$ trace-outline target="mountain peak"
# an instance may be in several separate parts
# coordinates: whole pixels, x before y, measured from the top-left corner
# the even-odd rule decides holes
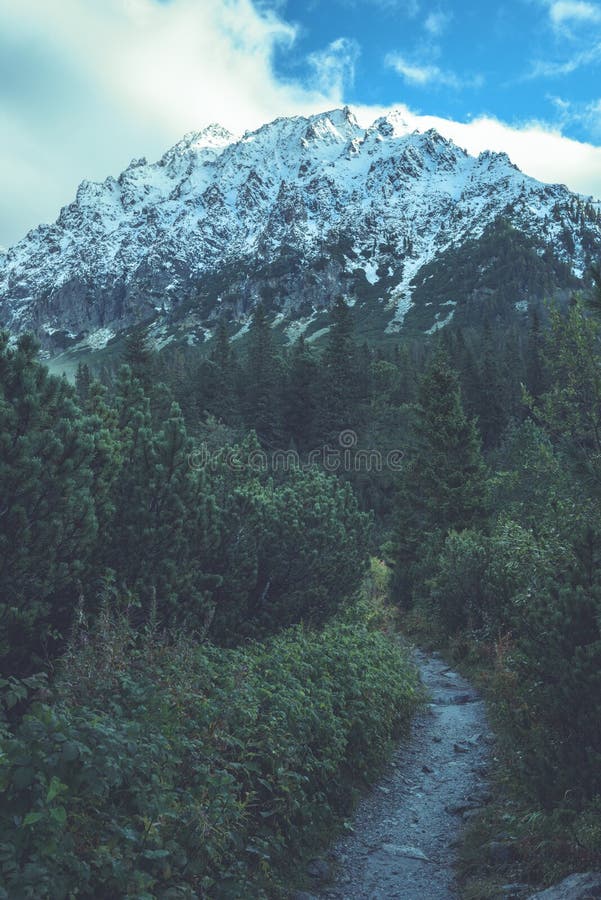
[[[209,330],[219,303],[236,318],[247,315],[259,298],[268,297],[274,311],[292,317],[301,309],[323,310],[342,291],[349,301],[381,304],[380,316],[399,328],[411,303],[417,274],[438,254],[481,237],[487,228],[502,216],[518,231],[553,249],[566,269],[585,271],[592,253],[601,254],[601,218],[594,210],[575,218],[572,210],[581,200],[564,188],[550,189],[511,167],[506,154],[487,153],[471,157],[434,129],[420,133],[399,108],[363,129],[348,106],[305,117],[280,118],[238,138],[218,123],[188,134],[153,165],[137,159],[121,175],[98,184],[83,181],[75,202],[64,208],[55,224],[34,229],[6,255],[0,255],[0,323],[18,331],[33,328],[47,346],[64,346],[95,330],[118,331],[136,322],[154,319],[158,309],[175,318],[188,308],[197,318],[199,333]]]
[[[203,147],[223,147],[235,141],[235,135],[219,123],[212,123],[194,134],[194,143]]]
[[[479,153],[478,161],[482,163],[487,163],[491,166],[498,165],[509,166],[516,171],[521,173],[521,170],[515,165],[506,152],[502,151],[496,151],[486,150]]]
[[[346,142],[364,134],[349,106],[330,110],[310,116],[307,121],[307,127],[304,136],[306,140],[318,140],[327,142]]]
[[[178,156],[184,156],[190,153],[206,151],[219,153],[237,140],[236,136],[227,129],[218,123],[212,123],[199,131],[193,131],[188,133],[164,154],[162,161],[167,162]]]

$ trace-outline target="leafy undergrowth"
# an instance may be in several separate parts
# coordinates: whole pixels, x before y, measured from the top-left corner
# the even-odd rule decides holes
[[[493,801],[476,817],[471,818],[464,831],[459,849],[458,873],[463,900],[493,900],[507,895],[506,884],[521,884],[541,887],[557,883],[573,872],[595,870],[601,868],[601,800],[583,801],[567,792],[562,802],[544,805],[533,798],[533,787],[524,766],[525,746],[516,736],[514,715],[519,699],[508,662],[510,639],[485,641],[467,633],[445,638],[443,629],[437,624],[433,609],[422,603],[402,618],[401,629],[423,646],[439,649],[454,666],[481,690],[487,702],[489,720],[497,737],[492,772]],[[503,861],[489,850],[492,845],[503,845],[507,858]],[[548,779],[553,780],[553,773],[549,770]]]
[[[153,634],[135,635],[125,619],[104,613],[95,632],[80,635],[50,689],[37,683],[4,685],[4,702],[9,709],[1,735],[0,778],[3,800],[0,816],[0,896],[11,900],[53,898],[254,898],[282,896],[304,856],[326,839],[353,804],[357,790],[374,777],[385,760],[391,741],[407,726],[418,699],[417,677],[397,643],[361,621],[332,623],[319,634],[294,627],[269,642],[231,651]]]

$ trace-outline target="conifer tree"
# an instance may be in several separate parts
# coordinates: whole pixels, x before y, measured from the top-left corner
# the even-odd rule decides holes
[[[317,441],[316,420],[318,405],[318,365],[310,347],[301,335],[293,348],[290,362],[284,408],[285,431],[296,448],[301,452],[314,448]]]
[[[190,464],[192,448],[179,407],[174,403],[163,425],[153,427],[148,399],[144,394],[140,383],[125,366],[119,374],[117,402],[118,436],[121,453],[120,470],[114,486],[115,511],[104,553],[105,565],[115,570],[118,584],[147,606],[156,599],[159,615],[164,623],[186,622],[197,626],[203,619],[208,601],[207,586],[216,582],[207,570],[210,560],[202,550],[211,544],[216,525],[214,505],[205,483],[203,473],[195,472]]]
[[[151,347],[147,327],[134,329],[126,338],[123,355],[123,363],[129,367],[134,378],[138,379],[142,385],[147,395],[150,395],[154,377],[154,352]]]
[[[545,389],[545,379],[543,357],[544,342],[539,310],[534,308],[531,315],[527,347],[526,374],[528,392],[532,398],[537,399],[541,396]]]
[[[84,404],[87,401],[92,379],[91,373],[88,364],[79,362],[76,373],[75,384],[77,393],[80,403]]]
[[[244,405],[247,424],[257,432],[261,442],[271,446],[276,445],[281,436],[281,362],[276,352],[271,328],[264,307],[258,303],[253,313],[249,334],[249,342],[244,377]]]
[[[322,361],[323,373],[323,391],[321,417],[321,428],[324,436],[334,441],[342,431],[356,427],[356,416],[355,411],[357,366],[356,361],[356,348],[353,335],[353,323],[351,310],[343,299],[339,297],[331,312],[331,325]]]
[[[210,357],[211,361],[215,367],[215,373],[218,387],[219,409],[214,410],[215,414],[220,416],[229,424],[233,424],[239,419],[239,405],[236,390],[236,363],[225,320],[221,319],[218,324]]]
[[[418,558],[425,560],[428,548],[437,549],[450,529],[465,529],[477,523],[483,517],[485,497],[485,468],[481,453],[479,436],[474,423],[467,418],[463,408],[457,376],[449,367],[443,356],[439,352],[429,366],[420,384],[412,431],[412,446],[400,481],[395,554],[395,586],[401,602],[408,603],[416,580],[416,565]]]
[[[587,300],[587,305],[589,309],[597,318],[601,318],[601,265],[591,266],[592,289]]]
[[[54,652],[66,636],[87,573],[96,527],[91,463],[94,457],[93,441],[75,400],[75,393],[65,380],[50,376],[47,369],[37,362],[37,346],[30,336],[21,337],[15,350],[9,349],[7,335],[0,336],[0,667],[3,674],[22,675],[39,668],[45,656]]]
[[[501,376],[501,370],[498,351],[490,325],[487,323],[484,329],[481,348],[480,379],[480,387],[477,403],[477,417],[483,444],[485,450],[489,449],[497,444],[508,421],[507,409],[506,384]]]

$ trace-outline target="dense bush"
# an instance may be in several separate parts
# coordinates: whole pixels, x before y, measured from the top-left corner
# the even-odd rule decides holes
[[[233,643],[242,635],[261,637],[298,622],[323,625],[358,588],[367,566],[370,518],[359,511],[358,503],[349,486],[316,470],[295,469],[276,479],[268,472],[234,472],[222,465],[211,476],[210,484],[218,499],[222,518],[221,537],[214,566],[222,575],[222,585],[213,594],[215,612],[210,635],[219,642]],[[252,439],[236,451],[241,458],[249,458],[253,446]]]
[[[601,326],[576,301],[566,313],[551,311],[541,359],[544,371],[535,394],[523,396],[533,418],[511,424],[501,440],[497,428],[488,458],[489,471],[474,465],[469,473],[460,467],[475,456],[473,444],[464,437],[464,456],[458,456],[448,435],[467,434],[456,382],[423,376],[415,412],[414,445],[401,486],[396,581],[406,588],[400,602],[433,613],[438,627],[455,648],[475,648],[481,657],[495,660],[492,695],[507,755],[522,795],[548,808],[565,802],[580,808],[601,793],[600,671],[601,647],[601,496],[599,419],[601,407]],[[461,499],[469,486],[468,500],[480,495],[486,503],[460,506],[461,516],[448,516],[445,496]],[[460,473],[454,492],[449,492],[450,479]],[[446,413],[432,417],[432,410]]]
[[[99,585],[108,579],[138,604],[137,624],[147,621],[151,608],[161,626],[182,628],[231,646],[248,637],[261,637],[298,622],[324,623],[359,586],[367,563],[370,518],[361,512],[349,486],[314,469],[274,473],[251,462],[260,446],[252,435],[236,446],[219,447],[211,465],[196,465],[195,448],[177,404],[164,403],[164,390],[153,392],[154,407],[164,404],[158,416],[140,381],[127,366],[120,371],[112,402],[98,383],[87,384],[82,409],[72,388],[63,380],[52,377],[36,359],[36,345],[25,337],[13,351],[3,337],[0,349],[0,674],[26,676],[49,662],[64,644],[76,607],[82,601],[88,614],[95,614]]]
[[[416,679],[397,643],[361,625],[330,624],[320,635],[295,628],[264,644],[234,651],[194,645],[184,638],[172,644],[151,634],[137,637],[123,619],[116,621],[105,611],[94,635],[79,635],[50,693],[31,684],[32,702],[19,724],[1,734],[0,779],[3,801],[0,816],[0,895],[11,900],[53,898],[173,897],[256,898],[277,893],[278,878],[351,807],[355,789],[372,777],[385,758],[390,740],[406,726],[417,699]],[[11,707],[27,687],[6,684],[4,695]]]
[[[547,806],[564,799],[577,807],[587,799],[601,794],[601,734],[599,728],[601,712],[601,592],[569,579],[549,576],[521,607],[519,624],[515,628],[511,646],[498,673],[496,688],[499,710],[503,718],[507,752],[529,795]]]
[[[54,647],[64,628],[68,626],[81,589],[80,583],[96,537],[96,520],[93,493],[92,462],[94,458],[94,439],[88,431],[76,403],[73,390],[63,381],[49,376],[47,369],[36,362],[37,347],[29,337],[22,338],[15,349],[9,349],[7,336],[0,333],[0,674],[25,674],[32,671]]]

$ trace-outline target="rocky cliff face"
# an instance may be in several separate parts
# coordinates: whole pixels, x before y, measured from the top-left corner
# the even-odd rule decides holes
[[[279,119],[239,138],[216,125],[186,136],[153,165],[137,159],[116,179],[109,177],[101,185],[83,181],[72,204],[62,209],[56,223],[38,227],[0,258],[0,323],[15,332],[34,329],[46,347],[58,349],[82,339],[98,342],[133,323],[149,320],[173,321],[191,316],[206,329],[224,312],[240,321],[260,298],[279,317],[308,319],[342,293],[351,303],[377,303],[387,330],[400,330],[412,306],[423,268],[483,239],[501,221],[525,237],[535,256],[552,255],[558,281],[581,278],[591,258],[601,255],[601,217],[598,206],[557,185],[545,185],[521,173],[504,154],[485,153],[474,159],[435,131],[413,132],[398,114],[376,120],[367,130],[360,127],[348,107],[308,118]],[[439,298],[431,317],[423,319],[424,331],[443,323],[444,302],[452,307],[460,297]],[[527,304],[529,289],[524,283],[513,301]]]

